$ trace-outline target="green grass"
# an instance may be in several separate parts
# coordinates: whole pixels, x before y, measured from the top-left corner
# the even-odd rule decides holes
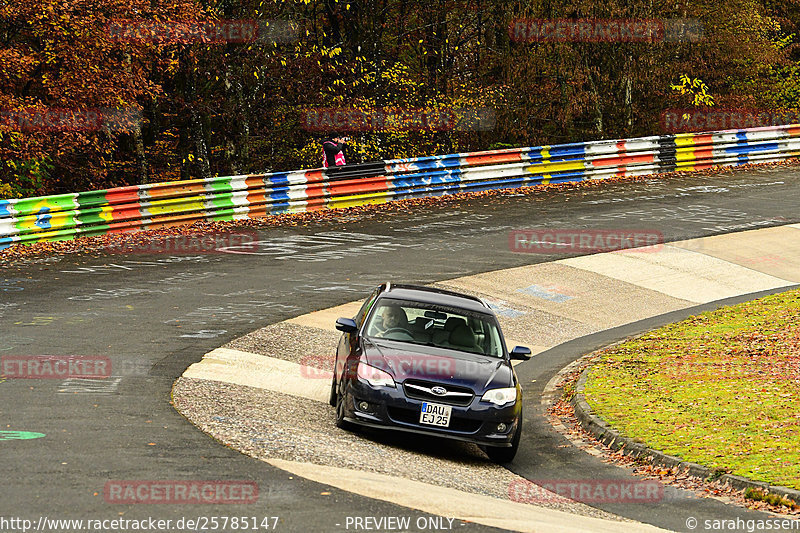
[[[783,496],[766,492],[760,489],[747,488],[744,492],[745,499],[746,498],[757,501],[762,501],[774,506],[781,506],[793,509],[797,508],[798,506],[794,501]]]
[[[756,480],[800,489],[800,290],[794,290],[696,316],[610,348],[590,371],[585,393],[588,402],[599,416],[626,435],[651,447],[687,460]]]

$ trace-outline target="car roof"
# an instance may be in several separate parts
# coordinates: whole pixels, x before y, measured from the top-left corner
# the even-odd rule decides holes
[[[381,292],[380,297],[388,297],[453,307],[458,307],[469,310],[487,314],[494,315],[494,313],[488,305],[480,298],[443,289],[422,286],[403,284],[385,283],[385,289]]]

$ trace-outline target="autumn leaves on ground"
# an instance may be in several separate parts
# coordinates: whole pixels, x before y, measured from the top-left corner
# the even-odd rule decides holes
[[[585,392],[589,403],[598,415],[624,434],[650,447],[711,468],[771,484],[800,489],[800,392],[800,290],[794,290],[710,312],[670,325],[607,350],[600,361],[591,369]]]

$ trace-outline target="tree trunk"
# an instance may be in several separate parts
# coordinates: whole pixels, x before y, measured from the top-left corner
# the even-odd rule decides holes
[[[135,122],[133,126],[133,138],[137,179],[138,184],[142,185],[149,182],[148,167],[145,152],[141,126],[141,122]]]
[[[626,71],[623,78],[624,90],[624,104],[625,122],[627,129],[626,133],[630,133],[633,123],[632,100],[632,82],[631,75],[628,69],[630,65],[628,60],[626,60]]]
[[[225,83],[231,105],[229,107],[234,125],[228,132],[226,142],[226,156],[230,170],[234,174],[239,174],[243,172],[250,166],[249,155],[250,127],[249,121],[250,113],[250,106],[244,94],[241,78],[227,71]]]
[[[205,138],[203,124],[201,118],[196,110],[192,110],[191,115],[191,132],[195,147],[195,154],[199,171],[199,178],[204,179],[211,179],[211,174],[207,146]]]
[[[141,120],[134,121],[132,135],[134,147],[134,154],[136,174],[138,184],[145,184],[149,182],[148,170],[148,166],[145,153],[143,136],[142,131],[142,124]],[[131,64],[132,59],[129,53],[124,53],[124,58],[125,68],[129,75],[132,71]]]
[[[584,57],[584,64],[586,69],[586,73],[590,88],[590,98],[592,103],[593,121],[595,129],[598,134],[602,135],[604,131],[603,116],[602,111],[601,98],[599,92],[595,83],[593,75],[589,66],[588,61]]]
[[[190,170],[191,166],[189,163],[189,156],[191,152],[190,143],[190,134],[188,125],[184,123],[180,127],[179,132],[178,149],[181,163],[180,170],[180,180],[186,180],[191,179],[191,174]]]

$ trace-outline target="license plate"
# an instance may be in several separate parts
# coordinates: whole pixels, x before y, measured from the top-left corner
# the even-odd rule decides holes
[[[432,403],[427,402],[423,402],[421,407],[420,424],[432,425],[442,427],[448,427],[451,414],[451,406]]]

